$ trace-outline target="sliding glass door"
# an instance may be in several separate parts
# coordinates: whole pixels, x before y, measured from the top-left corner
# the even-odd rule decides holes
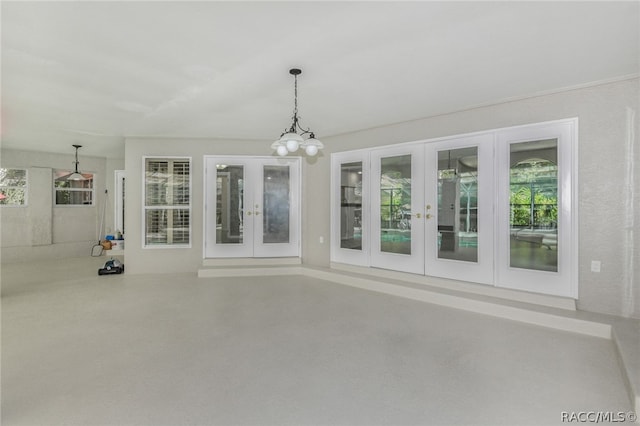
[[[205,157],[206,180],[205,187],[206,195],[205,218],[205,257],[274,257],[299,256],[300,174],[299,159],[282,159],[246,157]]]

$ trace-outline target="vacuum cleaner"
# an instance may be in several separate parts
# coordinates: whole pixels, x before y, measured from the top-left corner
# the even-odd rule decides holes
[[[112,258],[106,262],[103,268],[98,269],[98,275],[119,274],[124,273],[124,265],[118,260]]]

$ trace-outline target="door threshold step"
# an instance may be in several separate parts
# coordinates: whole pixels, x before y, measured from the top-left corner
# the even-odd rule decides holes
[[[278,257],[276,258],[208,258],[203,260],[202,267],[229,267],[268,266],[300,265],[302,262],[300,257]]]

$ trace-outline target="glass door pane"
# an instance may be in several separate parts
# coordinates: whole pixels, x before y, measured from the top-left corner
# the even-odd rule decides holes
[[[236,244],[243,243],[244,217],[244,200],[243,196],[244,190],[244,166],[240,165],[234,165],[216,164],[216,244]]]
[[[474,147],[451,149],[438,151],[438,207],[437,215],[438,237],[438,258],[472,262],[477,262],[478,258],[478,148]]]
[[[363,167],[362,162],[354,162],[350,163],[345,163],[340,165],[340,248],[356,250],[362,250],[362,215],[363,199],[362,195],[363,171]]]
[[[411,218],[412,214],[411,203],[411,167],[412,159],[410,154],[396,157],[386,157],[381,159],[380,190],[380,251],[385,252],[411,255]]]
[[[254,257],[300,257],[299,231],[300,223],[300,158],[295,158],[259,158],[254,160],[258,181],[253,185],[255,193],[252,206],[254,213],[255,234],[254,241]]]
[[[370,266],[370,218],[372,214],[370,210],[371,187],[369,178],[371,174],[369,158],[369,152],[357,151],[353,152],[333,153],[331,157],[331,262],[366,266]]]
[[[290,185],[289,166],[269,165],[263,167],[263,214],[262,218],[263,224],[263,232],[262,239],[264,244],[275,243],[288,243],[290,234],[289,230],[290,214]]]
[[[557,140],[552,139],[510,144],[510,195],[509,199],[510,211],[510,267],[556,272],[558,271],[558,187]]]

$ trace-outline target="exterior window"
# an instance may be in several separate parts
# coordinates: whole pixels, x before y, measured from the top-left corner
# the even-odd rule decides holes
[[[27,171],[24,169],[20,169],[0,168],[0,205],[13,206],[21,206],[26,205],[27,189]]]
[[[94,175],[90,173],[82,173],[83,179],[74,179],[75,172],[68,170],[54,170],[55,205],[93,205],[94,193]]]
[[[190,242],[191,226],[190,218],[191,214],[190,185],[190,159],[186,158],[167,159],[159,158],[146,158],[145,163],[145,203],[144,207],[145,239],[144,243],[146,247],[155,246],[188,246]]]

